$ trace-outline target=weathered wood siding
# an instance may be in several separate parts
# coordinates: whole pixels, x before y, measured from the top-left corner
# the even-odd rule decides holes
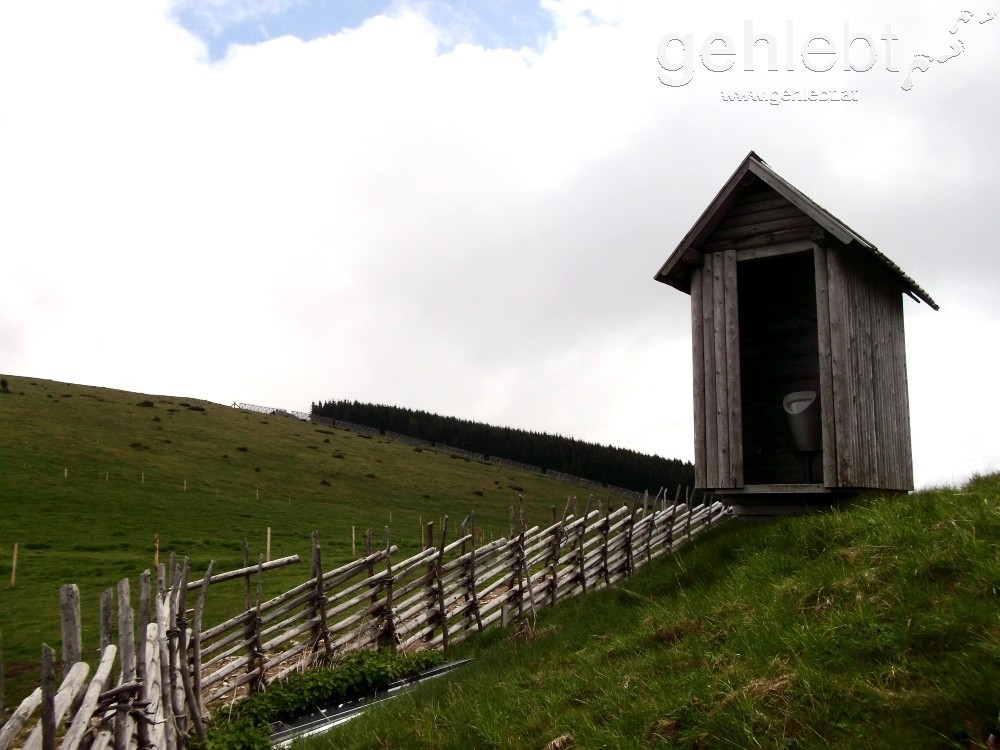
[[[768,246],[806,240],[815,230],[815,223],[804,212],[763,182],[756,182],[739,196],[699,249],[703,253],[701,266],[693,269],[691,279],[693,343],[695,455],[696,487],[726,489],[740,488],[744,486],[745,404],[742,397],[741,347],[737,252],[757,251],[766,255]],[[784,481],[794,481],[789,474]]]
[[[696,486],[703,488],[737,488],[743,486],[742,408],[740,398],[740,361],[736,254],[733,249],[704,256],[703,265],[692,272],[692,317],[693,325]]]
[[[913,485],[902,304],[906,293],[938,309],[933,299],[878,249],[775,172],[751,151],[663,264],[654,278],[692,296],[695,453],[696,486],[735,496],[771,493],[827,494],[836,489],[910,490]],[[788,393],[805,390],[819,393],[822,445],[818,453],[797,453],[781,405]]]
[[[805,213],[771,187],[760,181],[756,181],[742,193],[708,236],[699,249],[704,253],[712,253],[730,249],[742,249],[760,247],[806,239],[816,230],[816,223]]]
[[[829,324],[830,372],[836,452],[835,486],[900,490],[913,490],[907,377],[905,358],[902,290],[894,279],[855,248],[831,245],[826,252],[827,295]]]
[[[837,475],[837,442],[836,437],[830,313],[830,299],[826,248],[817,244],[814,248],[814,262],[817,314],[818,358],[820,386],[822,433],[822,483],[827,487],[838,487]]]

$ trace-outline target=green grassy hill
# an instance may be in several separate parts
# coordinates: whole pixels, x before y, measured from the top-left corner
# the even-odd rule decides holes
[[[299,745],[304,748],[691,748],[984,748],[1000,704],[1000,475],[976,478],[961,489],[923,492],[907,498],[868,498],[846,511],[758,525],[730,521],[670,558],[655,561],[624,586],[577,597],[543,613],[535,626],[491,631],[476,642],[461,645],[453,656],[476,656],[472,665],[379,707],[325,736]]]
[[[85,647],[92,657],[97,650],[99,592],[129,576],[137,603],[137,575],[154,564],[154,537],[159,536],[161,562],[172,552],[190,557],[197,578],[214,558],[219,572],[242,566],[242,539],[248,538],[253,562],[265,549],[267,527],[271,527],[271,558],[300,554],[303,563],[266,574],[264,596],[274,595],[309,577],[310,533],[319,530],[326,569],[351,559],[353,526],[361,555],[365,528],[373,527],[376,547],[384,545],[387,525],[404,555],[418,550],[421,523],[449,515],[452,530],[473,509],[487,540],[507,533],[509,507],[523,494],[528,520],[543,522],[551,517],[551,508],[582,489],[538,476],[299,421],[290,417],[246,412],[199,400],[146,395],[28,378],[8,377],[10,393],[0,395],[0,628],[5,666],[8,709],[37,685],[41,642],[59,648],[59,585],[72,582],[80,585]],[[242,605],[242,583],[213,585],[205,622],[212,622]],[[9,586],[15,543],[18,547],[15,588]]]

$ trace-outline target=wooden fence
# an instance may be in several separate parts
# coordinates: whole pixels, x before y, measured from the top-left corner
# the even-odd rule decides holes
[[[63,680],[55,689],[55,653],[43,646],[42,685],[23,701],[0,729],[0,750],[16,747],[49,750],[157,748],[185,749],[191,737],[204,737],[205,724],[213,709],[340,651],[386,647],[406,651],[449,646],[488,627],[530,617],[563,599],[615,584],[643,564],[673,551],[728,515],[725,507],[711,498],[681,500],[679,489],[672,502],[663,497],[614,509],[585,508],[581,514],[568,502],[561,517],[545,528],[527,527],[523,512],[510,509],[509,536],[482,545],[473,514],[459,524],[456,538],[449,541],[449,519],[442,519],[437,542],[401,561],[387,530],[384,544],[374,549],[371,530],[366,533],[364,557],[324,572],[318,532],[313,532],[310,576],[305,582],[269,600],[261,601],[261,578],[267,568],[298,561],[288,558],[215,575],[213,561],[202,580],[191,581],[188,560],[159,565],[154,586],[149,570],[140,577],[137,621],[127,578],[118,584],[118,644],[111,643],[111,596],[102,597],[101,656],[94,676],[87,682],[90,667],[81,658],[79,642],[79,598],[74,586],[64,586]],[[201,618],[211,585],[236,577],[256,580],[256,594],[242,613],[207,628]],[[434,524],[428,522],[425,539],[435,540]]]

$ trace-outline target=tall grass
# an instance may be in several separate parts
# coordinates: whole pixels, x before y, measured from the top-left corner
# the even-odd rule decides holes
[[[977,477],[959,489],[934,490],[902,498],[872,497],[843,511],[758,525],[727,523],[672,558],[644,567],[628,585],[572,599],[543,614],[536,624],[491,632],[456,653],[477,657],[472,666],[379,708],[327,735],[301,744],[306,748],[426,748],[841,747],[846,748],[983,747],[1000,708],[1000,476]]]
[[[99,592],[125,577],[132,578],[135,607],[138,575],[154,563],[154,538],[160,538],[159,558],[165,562],[171,552],[191,558],[192,577],[198,578],[213,558],[218,572],[242,566],[242,540],[247,537],[253,562],[265,551],[267,528],[271,528],[271,558],[299,554],[305,562],[264,575],[265,598],[309,578],[310,532],[318,529],[327,570],[351,559],[353,526],[357,552],[362,554],[364,529],[373,527],[375,548],[384,547],[387,526],[404,556],[419,548],[421,523],[450,516],[451,533],[471,509],[486,539],[507,535],[509,507],[523,495],[529,520],[542,522],[580,488],[525,473],[307,423],[285,416],[250,413],[194,399],[151,395],[7,376],[9,393],[0,394],[0,616],[8,709],[38,684],[41,642],[60,648],[59,585],[70,582],[80,585],[86,659],[96,657]],[[205,621],[213,623],[243,607],[243,585],[238,581],[211,587]],[[15,587],[10,587],[15,543],[18,549]]]

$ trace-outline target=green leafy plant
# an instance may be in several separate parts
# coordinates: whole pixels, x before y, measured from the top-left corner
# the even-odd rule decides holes
[[[293,673],[283,680],[268,685],[266,690],[247,697],[210,729],[204,743],[193,743],[194,750],[263,750],[269,747],[270,724],[290,721],[325,705],[358,699],[386,689],[397,680],[417,674],[441,663],[444,655],[436,651],[400,654],[385,650],[352,652],[332,657],[328,663],[300,673]]]

